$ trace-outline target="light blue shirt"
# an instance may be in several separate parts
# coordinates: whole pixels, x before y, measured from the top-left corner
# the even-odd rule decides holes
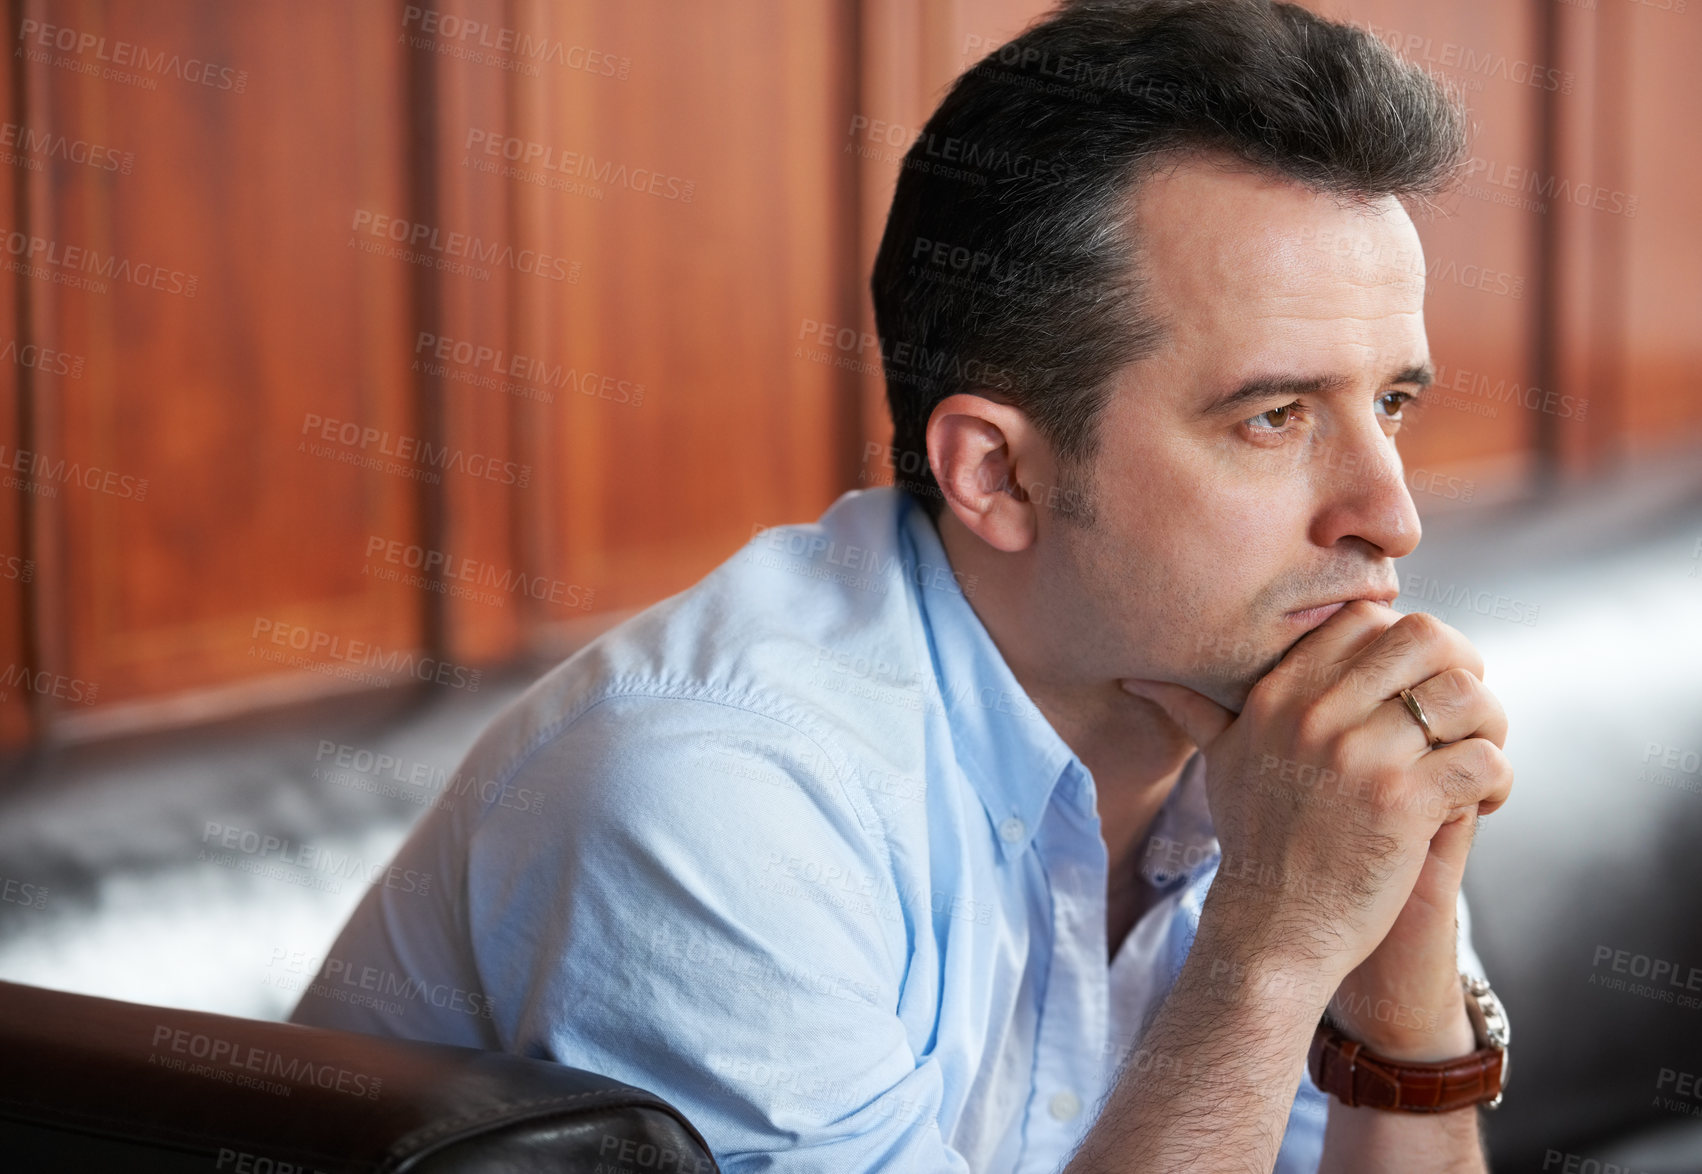
[[[1203,758],[1195,755],[1155,822],[1139,867],[1162,894],[1107,963],[1107,868],[1092,776],[1023,692],[971,606],[977,582],[954,573],[927,514],[894,488],[847,492],[815,524],[768,528],[697,584],[615,627],[544,677],[489,727],[402,849],[390,876],[429,874],[429,885],[380,884],[366,895],[294,1014],[296,1022],[518,1052],[605,1074],[663,1095],[700,1128],[724,1171],[1050,1174],[1062,1166],[1096,1117],[1122,1060],[1178,975],[1219,858],[1203,796]],[[1303,1076],[1275,1170],[1284,1174],[1317,1169],[1327,1101]],[[1461,965],[1480,974],[1461,901]]]

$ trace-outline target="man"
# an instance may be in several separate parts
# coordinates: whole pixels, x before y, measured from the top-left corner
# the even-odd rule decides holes
[[[1481,978],[1458,892],[1476,818],[1507,798],[1506,721],[1469,643],[1429,615],[1397,616],[1394,565],[1421,533],[1394,445],[1405,406],[1429,379],[1419,242],[1402,200],[1437,192],[1463,154],[1462,115],[1433,82],[1363,34],[1281,4],[1124,2],[1068,5],[960,78],[909,152],[872,281],[902,488],[847,493],[816,524],[767,530],[701,582],[600,638],[539,682],[480,738],[463,769],[479,796],[433,810],[397,861],[438,878],[429,898],[379,887],[358,908],[297,1020],[511,1050],[601,1072],[663,1094],[694,1120],[726,1171],[1432,1171],[1484,1168],[1475,1105],[1497,1093],[1504,1054],[1460,973]]]

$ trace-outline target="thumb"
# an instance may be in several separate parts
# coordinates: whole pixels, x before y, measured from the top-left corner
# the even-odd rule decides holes
[[[1479,811],[1469,807],[1442,824],[1430,842],[1428,853],[1429,860],[1434,861],[1452,887],[1457,888],[1462,880],[1467,857],[1473,844]]]
[[[1451,924],[1456,896],[1461,886],[1468,856],[1473,840],[1476,818],[1475,812],[1468,812],[1443,824],[1432,838],[1411,895]]]
[[[1234,720],[1236,715],[1199,693],[1175,683],[1135,679],[1126,679],[1119,682],[1125,691],[1153,702],[1202,750],[1218,738]]]

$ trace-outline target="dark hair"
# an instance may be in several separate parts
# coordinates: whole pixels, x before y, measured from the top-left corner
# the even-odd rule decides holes
[[[1247,0],[1074,0],[984,58],[957,80],[906,154],[870,283],[894,434],[895,478],[936,520],[943,497],[926,459],[925,428],[932,410],[947,395],[970,391],[1021,407],[1053,445],[1066,472],[1079,471],[1098,449],[1097,425],[1115,371],[1151,352],[1162,326],[1142,303],[1128,218],[1130,189],[1163,157],[1189,151],[1214,151],[1351,200],[1432,196],[1445,188],[1466,153],[1465,113],[1455,88],[1400,58],[1367,31],[1325,20],[1293,4]],[[1090,521],[1091,502],[1072,512]]]

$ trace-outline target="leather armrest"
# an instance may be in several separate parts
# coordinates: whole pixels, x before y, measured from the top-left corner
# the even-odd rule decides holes
[[[707,1174],[718,1169],[703,1138],[672,1106],[648,1092],[598,1075],[519,1056],[135,1004],[0,982],[0,1167],[8,1171],[124,1170],[129,1174],[181,1171],[286,1174],[362,1172],[631,1171],[635,1174]]]

